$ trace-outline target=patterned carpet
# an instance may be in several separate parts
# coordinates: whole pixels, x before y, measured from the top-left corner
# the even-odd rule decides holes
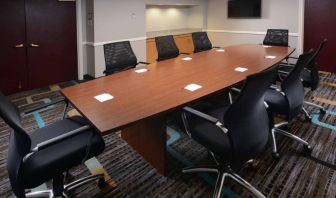
[[[303,155],[303,146],[282,137],[279,149],[281,156],[280,161],[273,161],[270,148],[263,153],[253,167],[246,167],[240,170],[239,174],[263,193],[269,197],[335,197],[336,193],[336,101],[336,74],[321,73],[322,82],[318,90],[314,92],[308,91],[306,99],[322,105],[329,110],[326,115],[313,114],[313,123],[304,123],[303,115],[290,125],[291,131],[311,143],[315,147],[311,156]],[[168,139],[167,144],[168,166],[168,173],[167,177],[160,175],[138,154],[124,141],[117,134],[105,135],[106,147],[105,152],[101,155],[88,161],[84,164],[74,168],[70,172],[74,177],[74,179],[88,175],[92,172],[106,172],[109,185],[101,190],[94,185],[87,185],[78,189],[73,193],[74,197],[211,197],[215,179],[214,175],[202,174],[182,174],[181,169],[188,165],[211,162],[206,150],[202,146],[191,140],[176,128],[170,125],[167,129]],[[60,99],[59,89],[74,84],[74,82],[69,82],[46,88],[21,93],[10,96],[11,100],[22,109]],[[25,116],[22,121],[24,128],[28,131],[32,131],[39,127],[42,127],[62,118],[63,104],[59,104]],[[7,174],[6,162],[9,132],[8,126],[0,118],[0,197],[13,197]],[[223,197],[251,197],[250,193],[230,180],[227,179]],[[67,109],[70,116],[77,113],[71,107]],[[316,112],[313,108],[307,106],[309,111]],[[40,189],[51,185],[42,185]]]

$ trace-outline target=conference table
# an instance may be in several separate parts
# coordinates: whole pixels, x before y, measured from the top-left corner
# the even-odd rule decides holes
[[[175,110],[211,95],[218,93],[235,84],[244,80],[248,75],[260,72],[278,63],[293,53],[295,49],[288,47],[265,46],[253,44],[244,44],[215,49],[188,55],[181,55],[175,58],[150,64],[142,67],[125,71],[62,89],[61,92],[68,101],[103,135],[109,134],[121,130],[121,137],[125,140],[155,168],[160,173],[165,175],[166,169],[166,116]],[[191,84],[200,85],[199,89],[191,91],[184,88]]]

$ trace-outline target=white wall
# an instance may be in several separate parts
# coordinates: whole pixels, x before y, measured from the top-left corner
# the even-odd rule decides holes
[[[178,29],[184,29],[189,28],[189,21],[190,9],[186,7],[176,6],[168,6],[170,7],[164,6],[165,7],[159,6],[148,6],[146,10],[146,30],[147,32],[156,31],[173,30]]]
[[[289,29],[290,34],[289,43],[290,46],[298,48],[297,51],[301,51],[301,44],[300,42],[302,38],[301,31],[301,25],[300,0],[262,0],[262,17],[254,19],[231,19],[227,17],[227,4],[228,0],[208,0],[208,26],[209,36],[213,43],[218,46],[224,46],[245,43],[262,43],[266,30],[272,28]]]
[[[207,25],[207,2],[200,2],[200,6],[194,6],[190,8],[189,9],[188,27],[192,29],[206,29]]]
[[[159,31],[171,30],[186,29],[201,29],[205,28],[204,24],[204,18],[206,18],[206,9],[202,9],[203,7],[199,5],[195,6],[155,6],[151,5],[146,8],[146,32]]]
[[[262,17],[259,19],[227,19],[227,0],[122,0],[78,0],[83,2],[82,9],[83,20],[82,35],[84,44],[82,52],[83,56],[82,71],[96,77],[102,76],[102,73],[105,68],[105,63],[102,44],[124,40],[130,40],[138,60],[145,60],[146,54],[146,14],[146,5],[172,5],[176,4],[189,5],[199,5],[188,8],[188,11],[183,11],[179,16],[186,19],[186,12],[190,17],[185,21],[177,21],[176,18],[170,18],[171,27],[178,29],[179,27],[186,26],[192,28],[199,28],[208,29],[209,36],[215,46],[225,46],[234,44],[249,43],[261,43],[268,28],[285,28],[290,30],[290,45],[297,48],[297,52],[301,51],[303,36],[303,10],[304,0],[263,0],[262,11]],[[150,22],[158,28],[165,29],[168,22],[159,20]],[[92,26],[87,22],[89,12],[93,12],[93,22]]]
[[[200,5],[199,8],[191,9],[187,12],[197,16],[197,12],[202,11],[202,13],[206,13],[207,9],[206,4],[206,0],[122,0],[79,0],[86,4],[84,10],[86,15],[90,12],[93,12],[93,29],[88,25],[84,25],[87,27],[83,27],[83,32],[86,32],[84,37],[83,35],[83,56],[84,61],[83,66],[85,71],[89,74],[95,77],[102,76],[105,69],[105,64],[103,48],[103,44],[108,43],[126,40],[130,40],[133,49],[139,61],[144,61],[146,57],[146,4],[163,4],[170,5],[177,4]],[[202,24],[202,27],[206,27],[206,14],[202,15],[202,20],[187,20],[184,22],[186,25],[195,26]],[[83,22],[88,24],[87,17],[88,16],[83,17]],[[201,18],[200,14],[198,14],[197,18]],[[176,27],[182,27],[181,23],[180,25]]]
[[[94,3],[94,53],[95,60],[94,63],[94,74],[91,70],[91,75],[97,77],[102,76],[105,69],[105,61],[104,57],[103,44],[113,42],[124,40],[133,40],[131,43],[133,49],[136,55],[139,60],[145,60],[146,55],[145,52],[145,37],[146,33],[145,26],[145,0],[119,1],[121,0],[95,0]]]

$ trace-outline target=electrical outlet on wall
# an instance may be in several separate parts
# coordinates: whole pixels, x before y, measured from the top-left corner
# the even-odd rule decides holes
[[[131,19],[136,19],[136,14],[135,13],[131,13]]]

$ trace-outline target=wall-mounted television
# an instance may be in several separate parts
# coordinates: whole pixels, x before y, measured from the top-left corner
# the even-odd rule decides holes
[[[262,1],[260,0],[228,0],[228,18],[259,18],[261,17],[261,13]]]

